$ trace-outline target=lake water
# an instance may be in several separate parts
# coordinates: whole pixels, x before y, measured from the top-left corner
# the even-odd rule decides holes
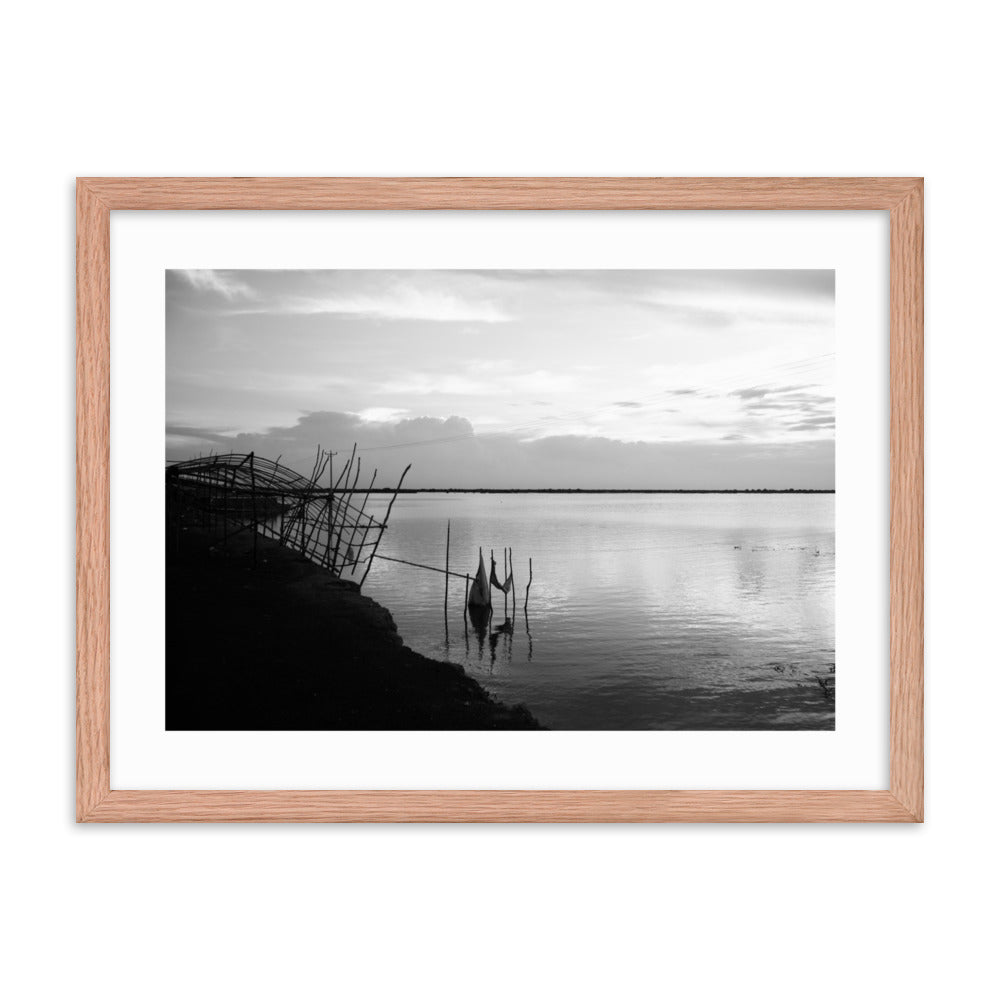
[[[501,580],[504,546],[512,547],[517,607],[508,598],[506,632],[503,593],[493,590],[493,619],[485,631],[464,620],[465,580],[451,578],[447,622],[444,613],[445,576],[376,559],[363,590],[390,610],[406,645],[428,656],[456,662],[505,703],[524,703],[545,726],[556,729],[832,729],[834,725],[834,600],[835,548],[833,495],[493,494],[403,494],[397,500],[379,550],[382,555],[444,567],[446,522],[451,521],[451,570],[474,575],[482,545],[488,571],[490,548],[495,550]],[[385,512],[386,497],[370,499],[368,508],[378,519]],[[526,614],[524,604],[530,557],[534,568]]]

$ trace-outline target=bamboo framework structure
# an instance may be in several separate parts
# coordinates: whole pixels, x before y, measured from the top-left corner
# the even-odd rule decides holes
[[[185,515],[221,533],[224,541],[246,530],[253,533],[255,548],[257,534],[271,538],[340,577],[354,573],[361,567],[363,584],[386,528],[391,509],[409,467],[402,474],[381,522],[364,510],[375,482],[376,469],[367,487],[357,488],[362,466],[355,449],[334,480],[335,452],[318,451],[309,479],[289,468],[251,453],[213,455],[171,465],[166,470],[167,522],[176,526]],[[327,486],[319,485],[326,474]]]

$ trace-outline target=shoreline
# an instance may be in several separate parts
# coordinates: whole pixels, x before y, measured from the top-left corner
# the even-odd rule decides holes
[[[389,611],[362,593],[354,582],[344,581],[274,541],[257,535],[254,565],[254,537],[247,531],[227,539],[189,523],[166,536],[166,730],[517,730],[542,728],[525,706],[507,706],[495,699],[457,664],[427,658],[404,645]]]

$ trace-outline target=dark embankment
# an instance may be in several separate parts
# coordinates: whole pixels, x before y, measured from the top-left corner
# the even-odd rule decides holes
[[[258,537],[256,567],[248,532],[229,540],[227,547],[195,527],[168,533],[166,576],[166,729],[171,730],[427,730],[539,729],[526,708],[505,706],[495,700],[457,665],[431,660],[404,647],[389,612],[359,592],[355,585],[334,579],[330,574],[273,542]]]

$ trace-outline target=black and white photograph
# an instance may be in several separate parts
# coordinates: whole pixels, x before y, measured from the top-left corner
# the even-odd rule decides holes
[[[170,730],[835,730],[835,272],[831,270],[219,270],[166,271],[166,728]]]

